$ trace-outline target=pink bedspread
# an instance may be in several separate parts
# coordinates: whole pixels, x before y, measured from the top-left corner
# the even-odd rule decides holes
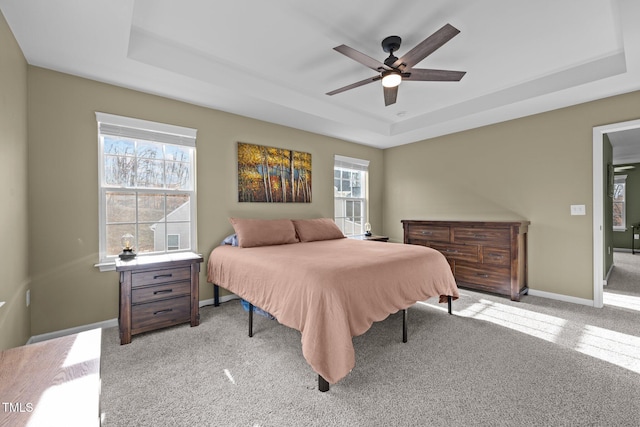
[[[311,367],[330,383],[335,383],[347,375],[356,364],[352,338],[366,332],[375,321],[381,321],[391,314],[431,297],[439,297],[440,302],[446,302],[448,296],[458,299],[458,290],[448,263],[442,254],[428,247],[392,243],[363,241],[342,239],[249,248],[222,246],[213,249],[208,262],[208,281],[223,287],[275,316],[280,323],[300,331],[303,355]]]

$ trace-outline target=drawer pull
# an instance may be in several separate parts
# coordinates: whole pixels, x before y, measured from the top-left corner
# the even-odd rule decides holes
[[[154,280],[160,278],[168,278],[172,277],[172,274],[170,273],[168,274],[154,275]]]
[[[502,258],[504,257],[500,254],[494,253],[492,253],[487,254],[491,257],[498,258]]]
[[[478,273],[476,274],[478,277],[487,278],[490,276],[488,274],[482,273]]]
[[[481,239],[485,239],[487,236],[483,234],[474,234],[474,237],[477,238]]]
[[[446,249],[446,252],[449,253],[458,253],[458,250],[456,249]]]
[[[433,234],[431,231],[422,231],[421,234],[423,235],[427,235],[429,236]]]
[[[161,294],[172,293],[172,289],[165,289],[167,290],[162,290],[154,291],[153,294],[156,295]]]
[[[154,316],[160,314],[169,313],[167,312],[171,312],[174,310],[172,309],[163,309],[165,310],[161,310],[153,312],[153,314]]]

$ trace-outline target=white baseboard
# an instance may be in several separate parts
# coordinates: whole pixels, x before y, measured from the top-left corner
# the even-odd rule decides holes
[[[528,289],[528,295],[545,298],[578,304],[590,306],[594,306],[594,301],[586,299],[580,298],[559,294],[542,291],[537,290],[533,289]]]
[[[48,340],[78,333],[93,329],[116,327],[118,326],[118,319],[116,318],[95,323],[84,325],[62,330],[51,332],[30,337],[26,344],[30,344]],[[240,298],[237,296],[232,294],[230,295],[223,296],[219,299],[221,303]],[[199,301],[199,307],[207,306],[215,304],[213,298]]]
[[[30,344],[48,340],[82,332],[93,329],[104,328],[108,328],[118,326],[118,319],[111,319],[104,321],[95,323],[71,328],[52,332],[33,336],[27,341],[27,344]]]

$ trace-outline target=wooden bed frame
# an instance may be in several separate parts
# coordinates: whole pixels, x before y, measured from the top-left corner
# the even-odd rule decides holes
[[[408,309],[403,309],[403,333],[402,342],[407,344],[408,338],[407,329]],[[330,384],[318,373],[318,390],[321,392],[327,392],[330,388]],[[249,309],[248,314],[249,316],[248,333],[249,338],[253,336],[253,304],[249,303]],[[219,298],[219,286],[213,283],[214,289],[214,307],[218,307],[220,305]],[[448,309],[448,313],[452,315],[452,296],[447,296]]]

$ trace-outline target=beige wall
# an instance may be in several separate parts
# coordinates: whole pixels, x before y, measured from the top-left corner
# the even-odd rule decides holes
[[[1,12],[0,14],[0,183],[0,198],[2,205],[0,212],[0,235],[2,239],[0,246],[0,270],[2,274],[0,281],[0,301],[6,301],[0,309],[0,350],[24,344],[30,335],[30,308],[26,308],[25,295],[29,285],[28,263],[29,259],[28,247],[27,200],[27,63]]]
[[[383,210],[384,232],[397,242],[402,240],[401,219],[438,219],[485,220],[526,219],[532,222],[529,231],[529,285],[531,289],[591,300],[593,296],[592,223],[592,127],[640,118],[640,91],[472,130],[385,150],[385,181]],[[570,204],[586,204],[586,216],[570,216]]]
[[[4,163],[2,168],[4,208],[0,212],[3,236],[8,243],[1,248],[3,279],[0,283],[0,301],[8,301],[0,310],[0,349],[23,344],[29,336],[116,318],[118,291],[116,272],[99,273],[96,268],[98,243],[97,148],[95,110],[109,113],[198,128],[198,228],[199,250],[205,256],[232,230],[226,219],[232,215],[263,218],[332,216],[332,156],[336,153],[371,160],[371,221],[374,228],[401,242],[401,219],[530,219],[529,285],[533,289],[582,298],[592,299],[591,127],[640,118],[640,92],[633,93],[391,149],[380,150],[70,76],[27,65],[4,19],[0,24],[0,146]],[[313,154],[313,203],[292,205],[238,204],[235,189],[235,145],[238,140],[306,151]],[[569,204],[587,204],[587,216],[569,216]],[[205,281],[204,267],[201,276],[201,299],[212,298],[212,286]],[[33,293],[31,311],[25,307],[24,295],[29,287]]]
[[[115,318],[118,313],[118,275],[114,272],[98,272],[94,265],[98,260],[98,167],[96,111],[197,128],[197,192],[198,250],[206,257],[232,229],[228,221],[229,216],[270,218],[291,217],[333,217],[333,154],[370,159],[372,226],[376,229],[383,228],[381,219],[383,154],[381,150],[242,117],[30,66],[28,73],[29,149],[30,251],[33,305],[31,334],[35,335]],[[296,204],[238,203],[236,189],[236,145],[237,141],[301,150],[312,154],[313,182],[312,204]],[[212,285],[206,283],[204,264],[200,277],[200,299],[212,298]]]

